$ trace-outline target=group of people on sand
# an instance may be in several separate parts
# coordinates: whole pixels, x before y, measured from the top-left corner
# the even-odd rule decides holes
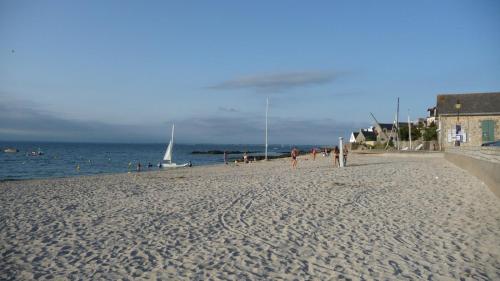
[[[340,154],[340,150],[338,146],[335,146],[333,152],[335,156],[334,159],[334,166],[339,167],[340,167],[340,159],[339,161]],[[344,166],[346,166],[347,162],[347,160],[348,150],[347,145],[344,145],[343,150],[343,156],[342,154]]]
[[[235,164],[239,164],[237,163],[242,162],[246,164],[253,162],[256,162],[257,160],[255,156],[254,155],[253,160],[251,159],[250,158],[247,152],[244,152],[243,156],[243,160],[239,159],[241,160],[236,159],[235,162]],[[224,151],[224,162],[227,166],[229,164],[228,161],[228,155],[227,151]]]
[[[291,153],[292,169],[296,169],[298,162],[297,162],[299,154],[299,150],[295,147],[291,150]],[[338,146],[334,146],[336,147],[332,151],[334,155],[333,159],[333,163],[335,167],[340,167],[340,150]],[[343,148],[342,154],[344,166],[345,166],[347,162],[348,150],[347,145],[344,145]],[[311,151],[312,156],[313,158],[313,162],[316,158],[317,150],[318,149],[314,148]],[[323,154],[324,156],[328,156],[328,152],[326,148],[325,147]]]

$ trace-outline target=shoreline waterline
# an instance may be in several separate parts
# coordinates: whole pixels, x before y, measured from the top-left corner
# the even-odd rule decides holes
[[[157,144],[104,144],[56,143],[22,143],[15,146],[20,150],[16,153],[0,153],[0,180],[34,179],[39,178],[58,178],[63,177],[96,174],[125,173],[135,170],[140,162],[143,170],[148,170],[148,166],[152,166],[149,170],[154,170],[162,159],[167,145]],[[196,151],[223,150],[232,151],[247,151],[258,152],[250,155],[263,154],[264,146],[242,145],[187,145],[179,144],[174,147],[173,162],[178,163],[185,163],[190,162],[195,166],[199,166],[224,163],[224,155],[214,154],[192,153]],[[274,145],[268,155],[277,156],[287,152],[283,147]],[[228,161],[243,158],[243,154],[228,154]],[[13,146],[13,143],[0,143],[0,146]],[[309,146],[303,148],[309,150]]]

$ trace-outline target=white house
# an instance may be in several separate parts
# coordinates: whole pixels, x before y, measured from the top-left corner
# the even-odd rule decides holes
[[[356,141],[356,137],[358,136],[359,132],[352,132],[349,140],[350,143],[355,143]]]

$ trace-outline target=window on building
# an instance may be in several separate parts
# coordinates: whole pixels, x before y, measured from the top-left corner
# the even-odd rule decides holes
[[[494,120],[483,120],[481,121],[482,135],[482,140],[483,142],[487,142],[494,141],[494,130],[495,124]]]

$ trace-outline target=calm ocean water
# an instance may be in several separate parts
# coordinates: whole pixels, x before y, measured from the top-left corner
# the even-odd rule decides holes
[[[149,144],[69,143],[0,142],[0,180],[8,180],[61,177],[110,173],[117,173],[128,172],[130,162],[134,172],[138,161],[142,164],[143,170],[148,170],[147,163],[153,164],[153,170],[158,169],[156,166],[162,158],[166,148],[166,144]],[[223,163],[223,155],[197,154],[192,154],[193,151],[223,150],[234,151],[248,151],[264,153],[264,145],[191,145],[175,144],[173,157],[175,163],[184,163],[190,161],[196,166]],[[289,146],[269,146],[269,155],[275,155],[289,150]],[[4,147],[15,147],[20,151],[16,153],[3,153]],[[241,159],[242,155],[230,154],[229,159]],[[31,156],[31,151],[42,151],[43,155]],[[309,150],[311,146],[298,146],[302,150]],[[75,168],[79,165],[79,171]]]

